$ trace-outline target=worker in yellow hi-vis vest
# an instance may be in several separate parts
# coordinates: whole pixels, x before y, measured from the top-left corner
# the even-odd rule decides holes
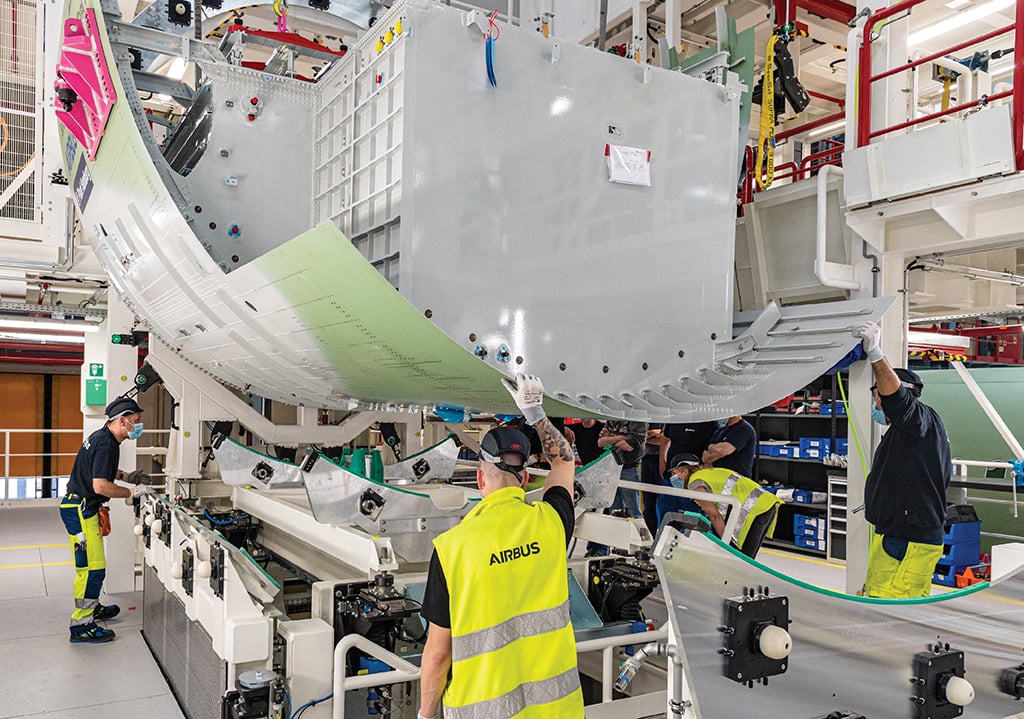
[[[573,628],[569,616],[567,546],[574,528],[572,492],[575,463],[571,445],[546,416],[542,407],[543,387],[538,378],[519,374],[515,385],[505,382],[527,422],[536,429],[550,467],[542,500],[530,505],[525,502],[525,461],[530,452],[528,439],[517,430],[506,426],[489,431],[482,441],[477,481],[484,498],[458,525],[435,539],[421,614],[430,624],[421,664],[420,719],[435,718],[443,693],[444,719],[539,719],[543,718],[584,719]]]
[[[701,468],[700,460],[693,454],[679,454],[672,460],[670,478],[674,486],[735,497],[740,501],[739,515],[733,537],[724,538],[725,518],[728,506],[711,501],[696,501],[708,518],[717,536],[731,542],[742,552],[754,559],[765,538],[772,536],[777,519],[778,507],[783,502],[773,494],[764,490],[752,480],[726,468]]]

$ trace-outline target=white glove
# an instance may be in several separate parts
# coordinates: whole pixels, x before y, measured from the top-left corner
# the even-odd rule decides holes
[[[155,490],[151,487],[146,485],[136,485],[132,487],[132,496],[133,498],[142,496],[150,494],[155,494]]]
[[[870,362],[874,363],[882,359],[884,355],[880,348],[880,337],[881,331],[879,325],[874,322],[868,322],[854,330],[853,336],[862,339],[862,346]]]
[[[525,419],[530,425],[534,425],[546,416],[542,405],[544,388],[540,379],[534,375],[516,374],[515,385],[503,378],[502,383],[512,396]]]

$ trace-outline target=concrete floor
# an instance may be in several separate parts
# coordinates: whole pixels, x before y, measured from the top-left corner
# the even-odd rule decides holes
[[[72,591],[74,572],[64,527],[59,518],[56,501],[42,500],[29,502],[0,503],[0,719],[45,715],[50,719],[134,719],[143,715],[148,719],[182,719],[182,715],[141,635],[141,592],[101,597],[103,604],[117,603],[121,608],[121,615],[105,624],[118,634],[114,641],[103,645],[69,644],[68,621],[74,606]]]

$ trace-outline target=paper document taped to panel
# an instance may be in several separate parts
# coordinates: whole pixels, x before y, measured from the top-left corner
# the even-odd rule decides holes
[[[651,174],[650,165],[651,153],[647,149],[607,144],[605,151],[608,160],[609,180],[617,183],[644,186],[651,186]]]

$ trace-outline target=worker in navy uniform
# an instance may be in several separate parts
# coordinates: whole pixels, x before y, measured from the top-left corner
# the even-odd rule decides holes
[[[527,421],[538,430],[543,452],[551,467],[542,500],[531,505],[524,502],[525,465],[529,449],[527,437],[509,426],[493,429],[482,439],[477,479],[483,498],[457,526],[435,539],[421,614],[430,624],[421,662],[421,696],[418,718],[435,718],[443,693],[444,719],[478,718],[501,719],[584,718],[573,630],[569,613],[566,549],[574,527],[572,492],[575,465],[571,445],[546,416],[542,407],[543,387],[538,378],[519,374],[515,386],[503,380]]]
[[[755,428],[741,416],[732,416],[717,422],[718,426],[709,441],[708,445],[700,456],[704,466],[729,469],[745,477],[751,477],[753,470],[753,460],[757,445],[757,436]]]
[[[75,643],[102,643],[115,639],[114,631],[96,624],[97,620],[111,619],[121,611],[117,605],[101,605],[99,601],[106,568],[103,538],[100,527],[100,513],[106,509],[103,505],[112,498],[127,498],[154,491],[145,485],[128,488],[114,484],[114,480],[124,478],[118,469],[120,444],[127,439],[137,439],[143,428],[141,420],[142,409],[132,398],[120,397],[109,404],[105,409],[106,421],[104,426],[91,434],[79,450],[70,475],[67,493],[60,503],[60,516],[68,532],[75,569],[74,592],[75,606],[70,625],[70,642]]]
[[[880,349],[880,327],[869,322],[855,330],[872,365],[876,383],[872,388],[873,405],[872,418],[887,427],[875,453],[865,487],[865,517],[874,527],[870,545],[865,590],[868,597],[909,598],[929,595],[935,566],[942,554],[946,508],[945,492],[953,472],[948,435],[940,417],[932,408],[919,400],[924,385],[917,373],[901,368],[893,369]]]

